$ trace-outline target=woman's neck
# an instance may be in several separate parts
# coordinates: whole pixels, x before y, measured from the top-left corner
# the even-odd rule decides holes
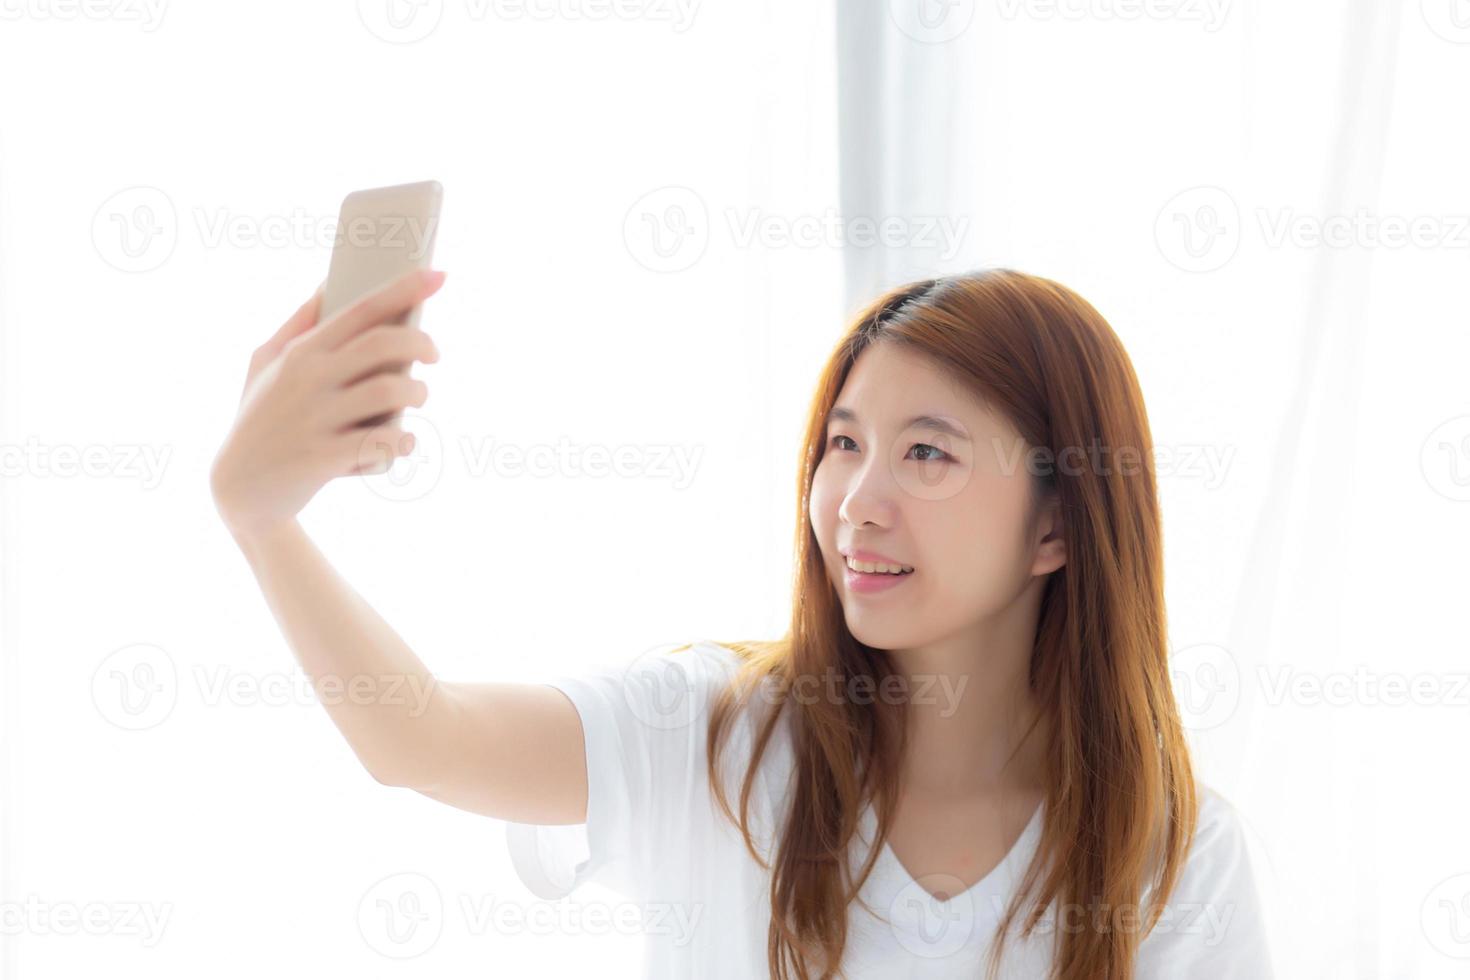
[[[1028,675],[1036,632],[1039,592],[1024,594],[1001,614],[962,633],[922,647],[891,652],[896,668],[908,678],[907,747],[900,771],[908,791],[940,795],[1033,794],[1045,787],[1045,756],[1049,721],[1030,689]]]

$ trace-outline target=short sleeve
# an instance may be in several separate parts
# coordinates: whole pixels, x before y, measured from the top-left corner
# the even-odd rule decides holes
[[[590,880],[632,899],[643,895],[659,861],[669,855],[687,854],[693,808],[709,808],[706,736],[711,698],[735,673],[738,655],[717,643],[702,641],[681,646],[656,648],[622,662],[605,662],[578,674],[548,681],[571,701],[581,718],[588,783],[586,821],[575,825],[506,824],[507,845],[516,874],[535,896],[557,900]]]
[[[1182,976],[1204,980],[1274,980],[1275,974],[1258,883],[1241,819],[1233,806],[1211,788],[1202,785],[1199,821],[1184,870],[1161,918],[1140,946],[1136,975],[1139,980],[1171,980]]]

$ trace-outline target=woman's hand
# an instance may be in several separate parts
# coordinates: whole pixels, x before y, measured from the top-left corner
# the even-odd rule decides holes
[[[294,518],[322,486],[334,477],[381,471],[413,448],[413,438],[395,417],[376,425],[366,425],[410,406],[422,407],[428,394],[425,382],[409,377],[405,368],[414,361],[435,362],[440,355],[426,332],[393,323],[414,306],[435,293],[444,280],[442,271],[415,270],[367,295],[319,324],[321,287],[252,356],[236,420],[210,469],[211,492],[220,515],[235,536],[266,532]]]

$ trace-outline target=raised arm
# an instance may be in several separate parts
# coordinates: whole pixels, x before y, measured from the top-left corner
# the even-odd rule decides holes
[[[330,716],[366,769],[383,784],[406,787],[460,808],[506,820],[528,823],[578,823],[585,819],[587,788],[581,720],[569,699],[552,687],[532,684],[443,682],[436,679],[403,640],[333,568],[295,517],[327,479],[380,469],[413,446],[396,420],[365,429],[361,421],[425,402],[427,386],[394,369],[410,361],[437,361],[437,352],[424,332],[390,322],[433,293],[442,279],[414,271],[323,322],[317,323],[320,290],[253,356],[236,422],[210,469],[211,490],[217,509],[251,567],[276,621]]]

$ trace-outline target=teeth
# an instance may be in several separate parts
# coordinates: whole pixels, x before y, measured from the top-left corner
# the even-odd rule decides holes
[[[885,563],[861,562],[848,558],[847,563],[848,567],[861,572],[873,573],[899,574],[913,571],[912,566],[900,565],[893,565]]]

